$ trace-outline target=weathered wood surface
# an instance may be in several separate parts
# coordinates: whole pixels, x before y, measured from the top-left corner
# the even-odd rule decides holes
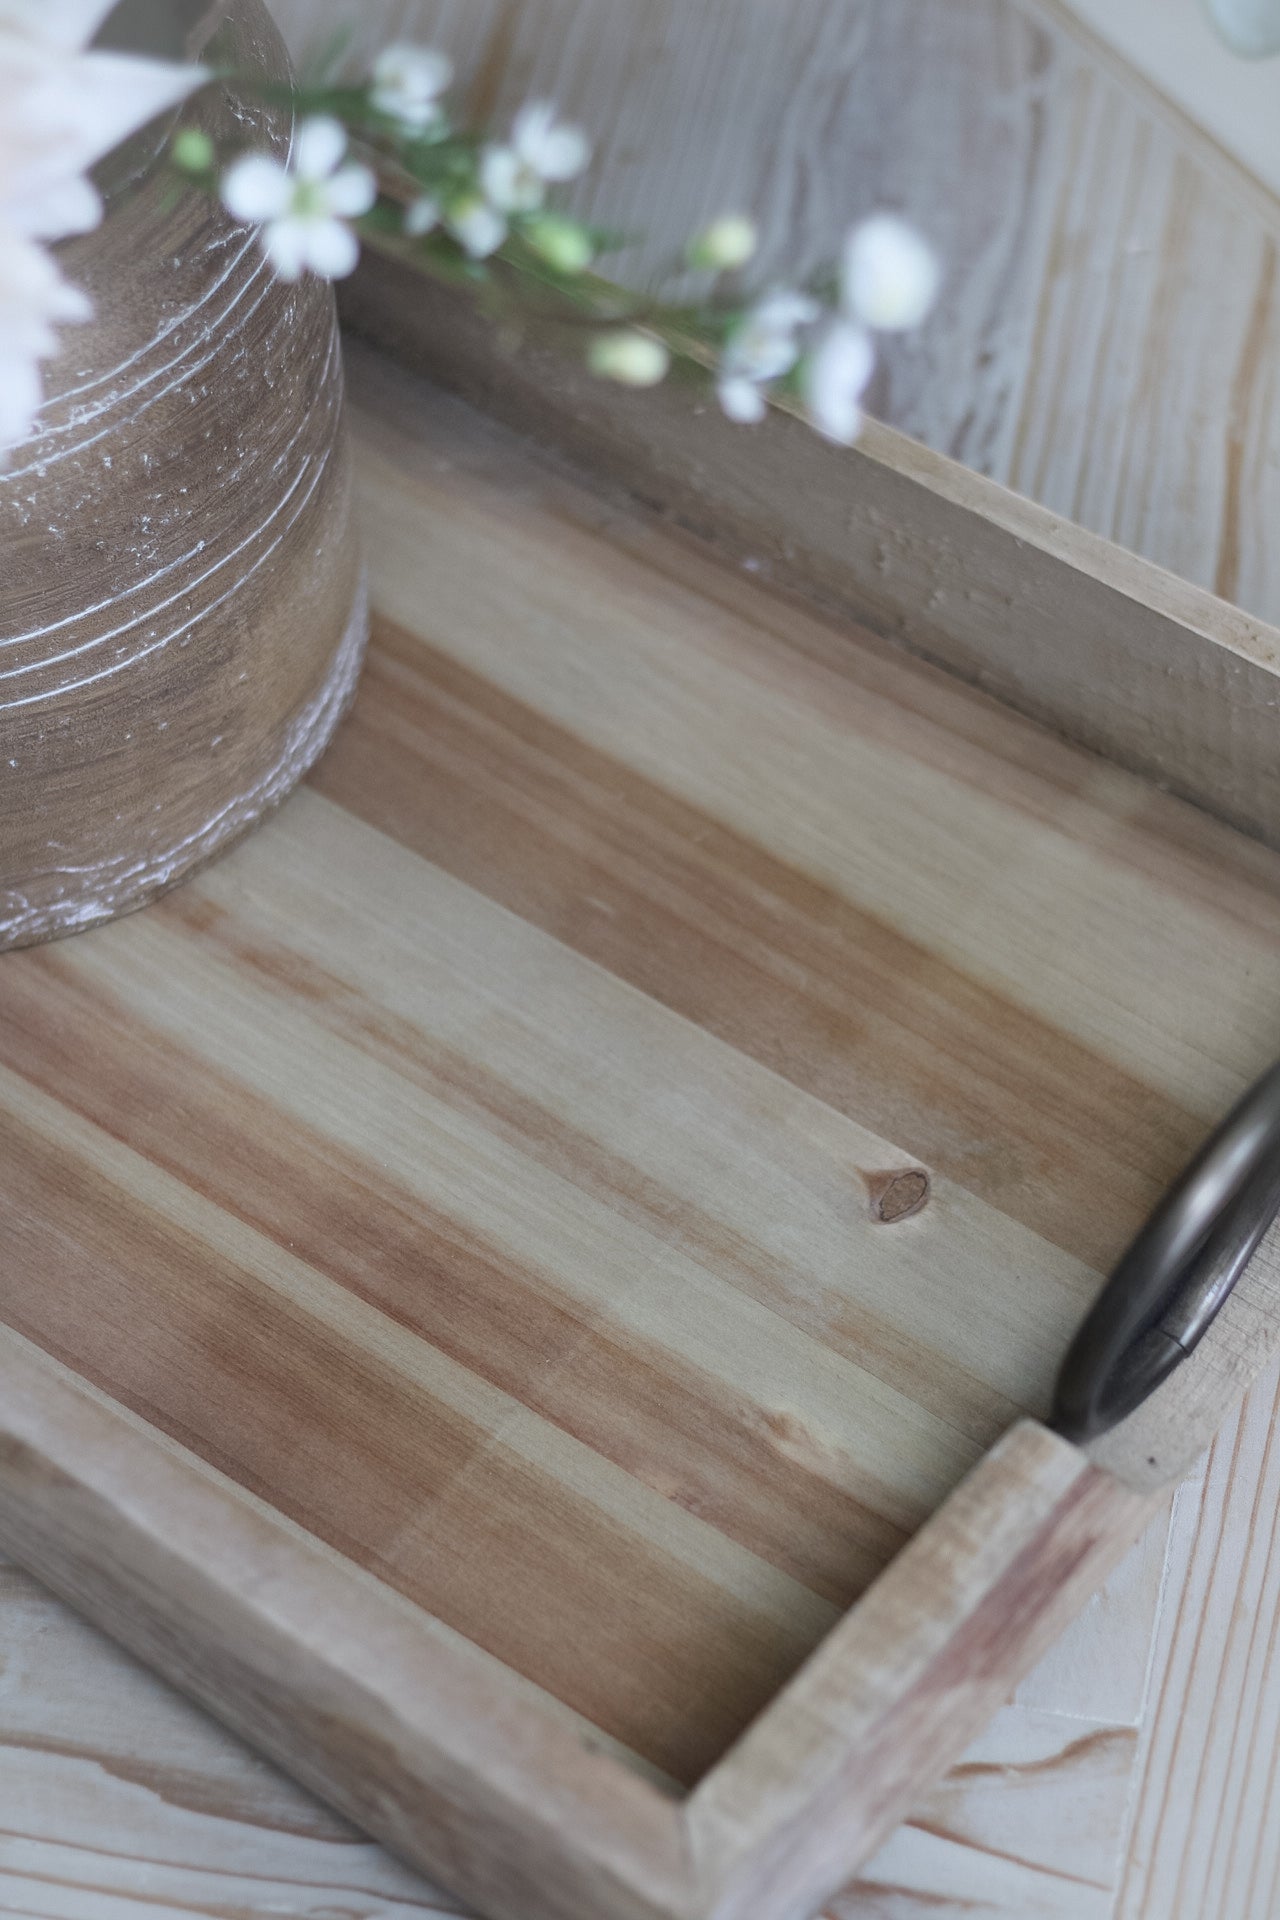
[[[1232,50],[1213,22],[1215,11],[1229,18],[1249,11],[1227,0],[1218,8],[1213,0],[1047,0],[1070,11],[1075,30],[1091,31],[1187,114],[1272,192],[1280,195],[1280,132],[1275,111],[1279,73],[1274,57],[1247,58]]]
[[[49,1915],[52,1920],[123,1920],[143,1903],[176,1912],[227,1910],[264,1919],[281,1913],[325,1919],[337,1909],[369,1917],[410,1913],[457,1916],[466,1910],[343,1823],[122,1652],[16,1567],[0,1565],[0,1639],[6,1659],[0,1696],[0,1913]],[[1089,1920],[1108,1911],[1102,1895],[1115,1883],[1137,1730],[1131,1725],[1013,1704],[999,1713],[950,1779],[931,1796],[830,1911],[836,1920],[912,1920],[922,1899],[946,1917],[980,1911],[1012,1920]]]
[[[654,1767],[695,1780],[1020,1407],[1041,1408],[1066,1329],[1151,1199],[1280,1028],[1280,857],[1061,743],[929,667],[824,623],[545,465],[464,409],[357,353],[352,374],[380,639],[357,712],[311,788],[238,853],[140,918],[7,961],[1,1034],[6,1228],[19,1236],[2,1278],[4,1317],[173,1437],[445,1619]],[[990,1766],[1074,1775],[1089,1806],[1131,1764],[1154,1601],[1149,1544],[1114,1589],[1127,1652],[1109,1689],[1094,1620],[1081,1623],[1094,1695],[1050,1663],[925,1818],[923,1881],[972,1851],[933,1832],[1000,1829]],[[55,1776],[46,1813],[23,1818],[16,1911],[65,1869],[87,1772],[196,1846],[245,1864],[237,1904],[281,1870],[278,1834],[200,1807],[226,1805],[200,1760],[166,1812],[125,1727],[105,1745],[36,1730],[27,1696],[15,1742]],[[1042,1833],[993,1893],[1066,1915],[1058,1837]],[[305,1850],[298,1874],[381,1875],[369,1856],[289,1811]],[[893,1225],[885,1176],[925,1167],[928,1205]],[[128,1851],[102,1845],[92,1872],[129,1887]],[[196,1903],[206,1866],[180,1867],[172,1898]],[[1106,1890],[1104,1822],[1085,1876]],[[222,1745],[215,1778],[242,1778]]]
[[[699,1783],[688,1803],[687,1822],[695,1859],[716,1888],[713,1920],[754,1920],[762,1911],[802,1920],[837,1893],[915,1801],[929,1753],[959,1758],[958,1723],[973,1737],[1007,1697],[1009,1663],[1045,1649],[1151,1517],[1151,1505],[1046,1430],[1024,1421],[1009,1433],[827,1638],[794,1681],[756,1720],[724,1762]]]
[[[871,410],[924,442],[1272,623],[1280,623],[1278,355],[1280,306],[1275,297],[1278,203],[1122,66],[1074,37],[1066,8],[1004,0],[791,0],[675,0],[364,0],[360,45],[406,30],[450,49],[476,106],[501,114],[532,91],[555,96],[595,134],[599,161],[580,204],[612,227],[652,237],[618,259],[619,277],[641,278],[704,218],[729,206],[753,207],[765,225],[759,278],[804,272],[829,253],[845,222],[879,203],[906,208],[935,239],[950,273],[937,312],[920,335],[891,349]],[[298,48],[343,10],[332,0],[275,0],[275,13]]]
[[[950,1920],[1148,1920],[1270,1920],[1276,1909],[1274,1824],[1269,1821],[1270,1761],[1280,1734],[1280,1694],[1268,1656],[1278,1562],[1272,1528],[1256,1519],[1275,1508],[1277,1378],[1258,1385],[1198,1476],[1178,1494],[1168,1585],[1149,1688],[1145,1655],[1164,1559],[1164,1533],[1149,1535],[1109,1583],[1093,1617],[1082,1618],[965,1757],[830,1910],[832,1920],[915,1920],[922,1909]],[[234,1910],[261,1920],[283,1913],[323,1920],[337,1908],[374,1920],[415,1913],[454,1919],[465,1910],[332,1815],[123,1653],[18,1568],[0,1563],[0,1912],[59,1920],[123,1920],[145,1907],[176,1913]],[[1243,1573],[1249,1608],[1235,1607]]]
[[[997,1920],[1202,1920],[1269,1920],[1274,1911],[1275,1835],[1257,1795],[1266,1793],[1280,1702],[1259,1624],[1277,1570],[1271,1528],[1257,1529],[1255,1507],[1273,1508],[1275,1376],[1258,1386],[1198,1477],[1180,1493],[1166,1609],[1149,1694],[1142,1634],[1121,1667],[1096,1665],[1097,1640],[1083,1619],[1022,1691],[1062,1696],[1058,1666],[1068,1664],[1068,1709],[1016,1703],[999,1714],[965,1759],[830,1909],[832,1920],[915,1920],[921,1909],[954,1920],[976,1913]],[[74,1920],[124,1919],[143,1903],[177,1913],[228,1909],[251,1916],[422,1913],[453,1918],[464,1909],[357,1835],[118,1650],[17,1568],[0,1566],[0,1807],[0,1912]],[[1142,1620],[1126,1583],[1148,1586],[1163,1564],[1163,1537],[1150,1536],[1107,1587],[1104,1647],[1114,1657],[1127,1623]],[[1236,1586],[1245,1564],[1261,1614],[1233,1611]],[[1131,1845],[1127,1844],[1136,1752],[1141,1783]],[[1252,1799],[1240,1772],[1255,1755],[1258,1775]],[[1206,1617],[1233,1622],[1223,1638],[1202,1629]],[[1219,1729],[1209,1754],[1195,1729]]]
[[[745,779],[732,783],[734,826],[754,849],[749,862],[707,822],[702,863],[671,867],[688,791],[670,792],[644,737],[646,676],[670,674],[676,650],[643,646],[604,760],[572,752],[591,649],[554,662],[548,713],[498,652],[460,624],[461,592],[399,596],[400,634],[386,627],[360,721],[325,772],[329,802],[354,815],[381,759],[392,795],[360,857],[388,834],[614,973],[637,923],[655,932],[639,988],[897,1146],[888,1166],[929,1163],[980,1221],[1000,1213],[1084,1276],[1101,1262],[1190,1141],[1276,1041],[1274,862],[1117,776],[869,651],[857,671],[864,780],[850,784],[842,823],[812,813],[783,848],[770,845]],[[918,10],[956,112],[928,114],[935,141],[903,135],[887,175],[859,162],[853,198],[800,209],[798,259],[865,198],[913,202],[965,271],[947,335],[894,362],[879,402],[889,418],[1272,619],[1280,614],[1265,546],[1273,484],[1271,209],[1106,71],[1082,59],[1052,21],[986,5],[967,9],[963,47],[940,10]],[[1215,1449],[1205,1479],[1179,1497],[1151,1691],[1146,1662],[1164,1560],[1163,1531],[1151,1534],[956,1771],[831,1909],[846,1920],[914,1920],[920,1911],[1006,1920],[1273,1920],[1271,1639],[1274,1393],[1265,1387]],[[458,1911],[303,1798],[14,1572],[0,1602],[0,1911],[90,1918],[152,1908],[301,1913]],[[306,796],[273,828],[279,858],[210,875],[137,948],[48,990],[46,1033],[83,1034],[78,1008],[94,1008],[94,1059],[68,1068],[52,1102],[74,1108],[136,1020],[148,1027],[146,1075],[80,1117],[194,1185],[230,1166],[265,1238],[294,1237],[304,1266],[362,1181],[418,1188],[390,1128],[373,1145],[391,1169],[336,1159],[371,1108],[371,1081],[354,1072],[339,1114],[324,1103],[319,1179],[276,1195],[260,1131],[235,1141],[247,1094],[274,1109],[294,1036],[327,1059],[400,1049],[419,1011],[398,1009],[395,1030],[355,1035],[329,965],[289,953],[294,985],[267,984],[287,942],[243,912],[245,889],[331,885],[287,823],[318,803]],[[616,542],[623,560],[590,574],[596,603],[662,629],[670,600],[702,606],[698,647],[757,613],[669,538],[642,539],[609,510],[558,496],[540,519],[525,492],[504,515],[448,408],[423,461],[433,518],[458,510],[455,582],[468,569],[509,652],[574,608],[571,590],[548,602],[486,577],[495,526],[515,520],[524,562],[575,532],[574,560]],[[433,7],[429,26],[481,72],[481,95],[546,83],[593,121],[609,75],[568,0],[548,35],[529,1],[518,9]],[[244,1045],[209,1039],[225,1084],[198,1102],[163,1100],[167,1049],[216,979],[196,953],[215,919],[235,936],[241,1033],[305,983],[312,1011],[250,1072]],[[630,120],[614,112],[609,181],[664,165],[673,223],[744,197],[740,148],[698,171],[653,135],[652,104]],[[861,45],[833,6],[766,13],[741,0],[767,41],[775,78],[792,56],[833,93]],[[585,1411],[636,1441],[621,1470],[690,1506],[688,1434],[662,1435],[670,1401],[612,1410],[607,1370]],[[765,69],[714,8],[688,9],[709,36],[700,80],[727,88],[726,130],[751,125]],[[791,1409],[762,1456],[787,1454],[798,1479],[774,1487],[764,1558],[831,1474]],[[906,9],[875,9],[876,97],[909,109]],[[797,115],[779,149],[795,180],[830,180],[832,121]],[[816,1623],[841,1519],[826,1511],[791,1550]],[[758,1432],[713,1526],[768,1519],[753,1490]],[[398,436],[385,422],[366,431],[366,467],[382,521]],[[830,664],[823,626],[779,610],[773,635]],[[664,99],[696,81],[653,40],[644,70]],[[387,512],[374,541],[394,576],[416,533]],[[195,971],[184,1005],[146,1004],[179,954]],[[986,1437],[1002,1391],[988,1380],[966,1404],[970,1441]],[[851,1542],[862,1580],[886,1548],[880,1515]],[[910,763],[936,774],[947,805],[908,800]],[[548,845],[575,866],[558,895],[539,880]],[[832,855],[851,816],[866,824],[854,865]],[[556,1171],[581,1179],[580,1141],[558,1136]],[[743,940],[744,911],[778,901],[763,939]],[[478,796],[495,767],[508,784],[497,809]],[[934,926],[950,913],[958,945],[934,952]],[[924,843],[939,846],[919,889],[908,884]],[[860,956],[850,979],[827,958],[842,943]],[[1000,114],[974,132],[974,104],[998,95]],[[982,917],[995,899],[999,937],[984,954]],[[515,1054],[503,1040],[487,1057],[502,1081]],[[861,111],[859,144],[894,121]],[[916,201],[922,155],[944,161]],[[1093,976],[1071,976],[1083,929]],[[425,672],[413,647],[425,629],[436,653]],[[519,1115],[502,1122],[525,1152],[529,1127]],[[753,141],[751,166],[775,165],[769,142]],[[1107,1004],[1126,971],[1143,991]],[[713,964],[727,976],[723,999],[706,992]],[[971,190],[954,196],[958,152]],[[438,577],[448,540],[425,554]],[[370,1255],[351,1241],[347,1274]],[[385,1262],[407,1261],[408,1230]]]
[[[931,447],[875,421],[852,453],[836,450],[774,408],[766,425],[744,434],[675,383],[639,396],[588,376],[577,336],[485,324],[465,297],[433,287],[404,264],[373,256],[341,292],[346,322],[509,420],[614,477],[771,579],[868,623],[926,657],[942,663],[1062,733],[1271,842],[1280,845],[1280,775],[1274,750],[1280,630],[1224,603],[1175,553],[1117,524],[1092,521],[1181,569],[1173,573],[1000,486],[975,466],[1058,505],[1038,482],[963,446],[899,405],[900,372],[887,371],[874,403],[890,418],[919,430]],[[815,85],[794,47],[769,64],[773,78],[723,127],[725,66],[772,45],[751,0],[707,10],[615,7],[612,0],[543,0],[523,12],[515,41],[498,31],[485,50],[483,95],[511,61],[530,85],[571,84],[567,73],[545,71],[549,50],[591,47],[591,87],[615,114],[647,116],[666,133],[659,157],[606,142],[589,211],[605,219],[617,194],[654,194],[665,248],[678,250],[675,223],[697,218],[663,170],[677,152],[692,192],[706,171],[695,141],[728,141],[769,215],[762,276],[779,247],[777,210],[758,175],[777,121],[789,128]],[[874,78],[845,66],[823,109],[836,159],[856,134],[881,172],[901,89],[875,84],[914,54],[924,97],[940,43],[930,9],[892,9],[886,45],[869,44]],[[1233,216],[1270,223],[1275,205],[1149,89],[1072,44],[1075,63],[1175,144],[1181,164],[1212,184]],[[810,266],[839,232],[816,153],[794,173],[796,249]],[[978,237],[955,234],[959,264],[926,337],[951,352],[975,324],[962,284]],[[967,177],[959,148],[940,167],[933,147],[920,143],[912,204],[945,202],[950,179]],[[1090,268],[1058,330],[1068,347],[1091,335],[1100,276]],[[1126,472],[1125,500],[1187,484],[1163,448],[1145,472]],[[1151,405],[1145,385],[1131,381],[1127,404],[1119,373],[1105,390],[1106,428]],[[1171,290],[1159,310],[1183,322],[1192,291],[1218,268],[1197,246],[1185,291]],[[1040,257],[1044,226],[1063,206],[1032,197],[1031,227],[1010,258]],[[978,118],[1007,105],[991,77],[968,101]],[[1072,383],[1057,366],[1041,397],[1056,408]],[[989,14],[959,14],[980,56]],[[1145,346],[1125,367],[1150,378],[1159,356]],[[1052,120],[1066,68],[1054,67],[1043,115]],[[1030,328],[1009,346],[1016,359],[1044,345]],[[1116,161],[1135,193],[1140,147]],[[693,110],[684,82],[701,74],[705,111]],[[1071,438],[1088,409],[1076,398],[1061,430]],[[718,20],[737,52],[730,58],[706,34]],[[1160,393],[1160,430],[1180,406]],[[982,151],[1002,151],[1003,118]],[[846,0],[833,14],[867,24]],[[977,393],[972,367],[955,375]],[[783,172],[796,158],[782,141]]]

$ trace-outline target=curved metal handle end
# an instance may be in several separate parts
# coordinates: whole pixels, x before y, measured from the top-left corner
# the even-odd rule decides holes
[[[1276,1065],[1248,1091],[1163,1199],[1122,1258],[1072,1342],[1057,1380],[1051,1426],[1066,1438],[1080,1443],[1093,1439],[1133,1412],[1192,1352],[1224,1304],[1280,1208],[1280,1066]]]

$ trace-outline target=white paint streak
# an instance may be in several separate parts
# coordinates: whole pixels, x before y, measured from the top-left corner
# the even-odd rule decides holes
[[[65,897],[36,905],[28,892],[14,889],[0,895],[0,945],[21,945],[81,930],[137,907],[235,839],[283,799],[323,751],[354,692],[366,646],[369,620],[367,588],[362,580],[328,676],[310,702],[288,723],[279,752],[265,772],[241,793],[219,805],[201,827],[145,857],[108,862],[96,867],[52,864],[39,879],[63,877],[72,884]]]

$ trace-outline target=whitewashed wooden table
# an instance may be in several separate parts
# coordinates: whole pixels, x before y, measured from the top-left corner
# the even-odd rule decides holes
[[[1280,208],[1113,62],[1071,38],[1051,1],[955,0],[715,0],[697,8],[646,1],[368,0],[370,35],[405,25],[452,45],[480,99],[494,105],[541,86],[610,131],[600,210],[625,227],[657,203],[673,223],[749,199],[769,216],[764,270],[818,257],[847,206],[884,198],[922,213],[956,268],[945,309],[924,340],[896,355],[879,396],[882,411],[911,432],[1274,621],[1280,613],[1274,525],[1280,524],[1280,315],[1274,283]],[[1156,1528],[951,1777],[832,1912],[846,1920],[1273,1920],[1280,1911],[1280,1544],[1280,1455],[1274,1442],[1280,1379],[1260,1383]],[[0,1564],[0,1913],[82,1920],[173,1914],[355,1916],[458,1911],[136,1667],[15,1568]],[[347,6],[287,0],[278,9],[298,38]],[[653,138],[659,120],[689,137]]]

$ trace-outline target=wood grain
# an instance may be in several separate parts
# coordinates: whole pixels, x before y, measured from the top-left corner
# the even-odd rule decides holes
[[[1144,1729],[1124,1874],[1116,1911],[1119,1920],[1163,1913],[1180,1920],[1212,1911],[1235,1920],[1269,1920],[1280,1900],[1280,1865],[1274,1816],[1280,1699],[1274,1653],[1280,1609],[1276,1523],[1277,1461],[1276,1427],[1280,1385],[1273,1368],[1218,1436],[1200,1472],[1178,1490],[1170,1545],[1167,1604],[1162,1614],[1153,1670],[1152,1707]]]
[[[1144,1502],[1032,1425],[985,1453],[1022,1410],[1041,1411],[1065,1337],[1110,1259],[1280,1017],[1271,974],[1278,858],[860,631],[835,628],[538,458],[458,404],[357,353],[352,368],[380,639],[357,717],[314,784],[261,835],[147,915],[7,961],[0,1047],[6,1380],[4,1534],[35,1569],[376,1832],[496,1914],[691,1917],[735,1908],[768,1862],[783,1913],[831,1891],[1014,1680],[1123,1543]],[[852,1692],[810,1754],[826,1785],[805,1809],[760,1766],[760,1728],[811,1725],[811,1688],[833,1664]],[[900,1757],[854,1824],[844,1817],[841,1737],[887,1740],[901,1695]],[[691,1882],[680,1787],[711,1808],[704,1886]],[[928,1202],[894,1221],[882,1207],[887,1178],[924,1175]],[[901,1586],[918,1567],[936,1602],[900,1640]],[[946,1624],[999,1656],[946,1664]],[[932,1106],[926,1065],[956,1049]],[[1161,965],[1134,975],[1157,927]]]
[[[585,1740],[572,1717],[442,1626],[221,1478],[205,1471],[14,1332],[0,1331],[5,1428],[0,1456],[0,1527],[22,1562],[64,1597],[94,1615],[117,1639],[409,1859],[434,1864],[499,1920],[527,1913],[575,1920],[603,1912],[622,1920],[675,1920],[683,1909],[683,1838],[673,1802],[612,1754]]]
[[[92,1913],[123,1918],[156,1905],[169,1914],[233,1909],[256,1917],[285,1912],[321,1919],[339,1908],[373,1916],[458,1914],[460,1908],[329,1812],[10,1563],[0,1567],[0,1640],[5,1656],[0,1688],[0,1804],[5,1808],[0,1853],[0,1911],[82,1920]]]
[[[0,1802],[7,1812],[0,1854],[0,1912],[76,1920],[135,1913],[142,1902],[196,1913],[230,1905],[256,1920],[283,1912],[323,1920],[338,1906],[372,1916],[461,1914],[459,1904],[366,1841],[126,1655],[26,1575],[10,1565],[0,1573],[0,1640],[6,1661],[0,1688]],[[830,1911],[834,1920],[915,1920],[922,1906],[950,1918],[979,1911],[1009,1920],[1087,1920],[1110,1909],[1137,1729],[1022,1706],[998,1713],[945,1784],[934,1791]]]
[[[1152,1515],[1149,1504],[1041,1428],[1024,1422],[1012,1430],[825,1642],[798,1677],[691,1796],[688,1819],[697,1861],[718,1893],[709,1908],[717,1920],[746,1920],[763,1906],[799,1920],[840,1888],[871,1844],[886,1837],[911,1801],[920,1760],[931,1750],[953,1759],[1006,1693],[1010,1664],[1027,1668],[1055,1634],[1043,1608],[1049,1594],[1068,1617]],[[933,1610],[941,1594],[952,1617],[942,1634]]]
[[[1280,794],[1271,739],[1280,639],[1270,587],[1249,582],[1269,567],[1271,285],[1276,205],[1203,136],[1058,12],[999,3],[963,9],[850,0],[778,12],[761,0],[722,0],[713,8],[620,7],[615,0],[541,0],[515,14],[495,1],[479,8],[372,8],[365,38],[398,26],[448,39],[480,105],[499,111],[528,88],[553,92],[606,131],[586,212],[626,231],[655,224],[655,241],[620,269],[639,280],[717,203],[751,201],[765,221],[759,276],[813,269],[851,214],[880,198],[947,225],[955,275],[926,334],[894,351],[872,409],[927,443],[930,453],[878,428],[849,457],[779,418],[747,436],[677,392],[623,397],[582,374],[576,341],[549,350],[476,325],[466,304],[425,295],[417,277],[379,262],[343,291],[347,320],[522,424],[558,439],[769,575],[863,618],[1074,738],[1275,843],[1280,839]],[[1122,542],[1125,554],[1084,539],[1082,527]],[[1224,420],[1225,445],[1202,423]],[[1009,485],[1050,511],[1010,499]]]
[[[642,1777],[695,1778],[1020,1406],[1042,1405],[1054,1322],[1088,1287],[1188,1147],[1275,1043],[1275,858],[878,644],[811,615],[467,419],[359,360],[362,450],[384,615],[362,706],[317,784],[258,842],[133,926],[4,972],[0,1105],[16,1209],[4,1224],[46,1295],[4,1302],[175,1437],[296,1516],[402,1591],[394,1607],[457,1606],[516,1667],[521,1699]],[[1002,112],[972,156],[995,155],[1027,204],[975,194],[963,217],[1012,223],[976,245],[956,335],[975,341],[973,457],[1007,478],[1012,419],[1038,490],[1129,518],[1143,547],[1240,593],[1265,559],[1253,513],[1268,425],[1269,307],[1259,300],[1233,366],[1227,452],[1177,409],[1217,405],[1218,306],[1188,333],[1192,290],[1231,309],[1237,221],[1269,217],[1158,108],[1011,9],[986,7],[961,30],[930,14],[929,45],[949,71],[995,72]],[[1159,1527],[967,1756],[829,1909],[838,1919],[1101,1920],[1112,1913],[1135,1753],[1141,1770],[1123,1904],[1126,1920],[1272,1920],[1268,1532],[1252,1520],[1273,1465],[1266,1389],[1178,1507],[1152,1719],[1146,1720],[1146,1646],[1164,1555]],[[0,1910],[89,1920],[150,1906],[253,1913],[461,1911],[389,1863],[13,1574],[0,1590]],[[593,102],[607,63],[583,11],[539,43],[537,9],[507,10],[477,84],[496,101],[565,61]],[[719,9],[688,10],[711,55],[700,76],[653,39],[648,70],[664,86],[729,84],[726,146],[767,99]],[[1088,325],[1107,258],[1141,241],[1167,261],[1146,333]],[[1275,1264],[1267,1263],[1203,1357],[1210,1407],[1257,1366]],[[854,38],[806,41],[803,10],[772,64],[805,47],[811,83],[838,95]],[[793,187],[820,179],[832,125],[797,118]],[[886,407],[923,376],[947,433],[945,369],[892,366]],[[877,1196],[929,1175],[925,1208],[888,1226]],[[964,1285],[996,1309],[972,1344],[947,1289]],[[645,158],[643,114],[610,161],[611,182]],[[491,1844],[468,1868],[486,1900],[508,1857]],[[1158,1422],[1157,1478],[1196,1443]],[[1095,134],[1142,193],[1116,206]],[[1045,526],[1013,503],[994,512],[1012,541]],[[1221,1638],[1200,1621],[1227,1618],[1237,1566],[1249,1608]],[[449,14],[455,47],[489,28],[476,6]],[[938,137],[945,147],[982,93],[965,87]],[[1130,418],[1117,402],[1139,361],[1150,384]],[[1000,273],[1034,282],[1035,328]],[[902,32],[883,8],[876,29],[903,69]],[[1151,574],[1122,568],[1112,585],[1150,599]],[[936,1389],[935,1325],[950,1344],[943,1402]],[[1195,628],[1194,603],[1170,585],[1167,614]],[[530,1559],[529,1501],[554,1519]],[[1227,681],[1221,715],[1255,706]],[[1017,620],[984,601],[973,628]],[[1230,240],[1206,278],[1206,233]],[[561,1658],[567,1629],[596,1665]],[[685,1899],[675,1859],[663,1900]]]
[[[763,223],[760,281],[810,272],[850,219],[881,203],[905,208],[932,234],[949,269],[940,306],[922,334],[893,347],[872,411],[937,449],[1277,625],[1280,611],[1271,529],[1277,514],[1275,379],[1280,319],[1265,296],[1279,217],[1275,198],[1054,0],[979,0],[958,9],[943,0],[801,0],[781,11],[769,0],[660,5],[656,0],[366,0],[357,48],[406,32],[449,48],[474,108],[501,116],[528,93],[548,93],[583,120],[597,140],[597,164],[579,203],[610,226],[650,237],[617,257],[618,275],[640,281],[701,221],[728,206],[750,206]],[[339,9],[328,0],[276,0],[275,13],[297,50],[315,41]]]

